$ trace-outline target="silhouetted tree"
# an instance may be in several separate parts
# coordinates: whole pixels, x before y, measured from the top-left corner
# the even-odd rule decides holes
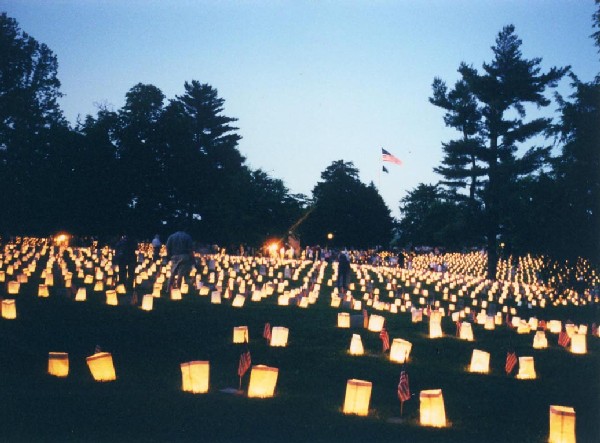
[[[482,196],[484,204],[488,255],[488,278],[495,278],[497,262],[497,239],[506,218],[511,216],[511,202],[506,197],[514,194],[511,187],[519,177],[530,173],[540,167],[549,153],[549,147],[533,147],[521,156],[517,156],[517,149],[523,143],[547,130],[551,122],[549,118],[536,118],[525,122],[526,113],[525,104],[531,104],[541,107],[549,106],[550,100],[543,95],[548,87],[554,87],[567,71],[567,68],[552,68],[546,73],[541,73],[541,58],[524,59],[520,51],[521,41],[515,33],[514,26],[510,25],[503,28],[496,38],[496,45],[492,47],[494,58],[491,63],[484,63],[481,75],[474,67],[462,63],[458,70],[467,89],[477,101],[481,119],[479,126],[478,137],[485,143],[485,150],[479,153],[478,158],[486,177]],[[443,87],[441,80],[437,80],[438,89]]]
[[[15,233],[39,233],[49,228],[50,219],[42,210],[44,199],[53,198],[47,192],[47,177],[42,172],[42,166],[50,154],[50,143],[62,134],[66,124],[57,102],[60,95],[60,83],[57,77],[58,63],[56,57],[46,45],[38,42],[19,28],[17,22],[5,13],[0,13],[0,185],[2,189],[0,200],[0,207],[11,209],[2,218],[3,228]],[[52,134],[56,129],[60,134]]]
[[[581,255],[600,264],[600,89],[600,73],[593,81],[586,83],[579,80],[576,75],[570,74],[574,91],[569,102],[559,97],[561,120],[558,126],[562,148],[561,154],[555,161],[553,171],[555,175],[557,192],[561,199],[560,205],[562,226],[557,232],[557,254],[572,259]],[[597,10],[593,17],[595,27],[600,29],[600,2],[596,1]],[[593,35],[596,45],[600,49],[600,36],[598,32]]]
[[[402,199],[400,205],[401,219],[398,226],[400,233],[400,244],[407,246],[442,246],[454,249],[458,249],[465,246],[480,245],[482,239],[478,234],[477,228],[469,225],[469,203],[452,198],[437,185],[425,184],[419,184],[416,188],[408,192],[407,196]]]
[[[121,167],[118,162],[116,135],[119,129],[119,117],[117,113],[104,108],[100,108],[95,118],[88,114],[83,122],[79,122],[75,130],[81,137],[77,149],[71,154],[76,156],[75,177],[71,187],[78,193],[69,212],[80,223],[76,232],[83,234],[107,235],[116,233],[124,228],[124,221],[127,216],[127,208],[131,198],[127,189],[122,188],[122,181],[117,175]]]
[[[243,197],[250,184],[250,172],[244,164],[245,160],[237,148],[237,144],[241,137],[234,131],[238,129],[229,124],[237,119],[222,115],[224,99],[220,98],[216,89],[209,85],[194,81],[184,84],[185,93],[171,102],[167,108],[162,126],[166,134],[166,174],[168,179],[170,206],[174,212],[171,216],[177,219],[185,219],[199,235],[205,236],[224,243],[232,243],[242,223],[238,215],[245,210],[245,201]]]
[[[162,150],[164,146],[160,144],[159,121],[162,115],[164,95],[156,86],[138,83],[127,92],[124,106],[118,113],[118,128],[116,132],[116,139],[118,162],[118,168],[114,171],[116,184],[123,194],[127,203],[121,222],[138,232],[148,235],[160,225],[162,215],[160,203],[166,194],[163,170],[164,170]]]
[[[303,242],[326,245],[328,232],[334,234],[333,240],[328,244],[332,246],[371,247],[378,245],[387,246],[391,240],[392,222],[390,211],[373,185],[366,186],[359,180],[358,171],[351,162],[346,162],[339,160],[334,162],[321,173],[321,180],[313,189],[313,205],[311,214],[306,220],[301,228]]]
[[[289,193],[282,180],[271,178],[264,170],[259,169],[251,172],[252,191],[250,196],[251,202],[249,210],[244,214],[247,219],[247,225],[253,229],[245,235],[247,243],[259,245],[268,237],[275,237],[284,238],[289,231],[300,218],[302,214],[301,202]]]
[[[568,100],[557,94],[561,119],[559,123],[553,127],[553,133],[557,134],[561,147],[560,155],[552,160],[552,169],[536,177],[522,180],[519,184],[520,199],[515,206],[521,215],[517,224],[519,252],[528,251],[548,254],[556,258],[574,260],[581,256],[600,264],[600,150],[597,145],[600,138],[600,74],[590,83],[581,82],[574,73],[570,73],[573,92]],[[600,28],[600,2],[596,1],[597,10],[592,18],[594,28]],[[600,49],[600,34],[595,32],[592,36],[596,45]]]
[[[184,94],[164,104],[164,95],[156,86],[138,83],[126,93],[124,107],[114,112],[102,106],[95,117],[88,115],[71,130],[65,122],[57,102],[60,95],[56,58],[48,47],[20,30],[15,20],[2,13],[0,17],[0,189],[0,206],[8,209],[0,219],[0,230],[14,234],[46,234],[58,228],[81,234],[115,235],[125,229],[134,230],[139,238],[149,237],[156,232],[166,233],[176,228],[179,222],[184,221],[199,240],[228,244],[260,242],[269,234],[285,235],[300,217],[304,203],[301,196],[291,195],[281,180],[271,178],[261,170],[251,171],[237,147],[240,137],[231,124],[237,120],[223,115],[224,101],[213,86],[194,81],[184,83]]]
[[[446,126],[454,128],[461,133],[461,138],[442,144],[444,155],[441,165],[433,170],[444,177],[443,184],[454,190],[468,186],[469,192],[469,201],[476,207],[475,199],[478,188],[478,179],[485,175],[485,171],[480,165],[480,159],[485,149],[482,139],[479,135],[482,115],[476,98],[470,90],[464,80],[459,80],[450,92],[442,79],[436,78],[433,83],[433,96],[428,100],[433,104],[446,110],[444,117]]]
[[[597,29],[599,29],[590,36],[594,39],[595,44],[598,49],[599,54],[600,52],[600,0],[595,0],[596,6],[596,10],[593,15],[592,18],[592,27]]]

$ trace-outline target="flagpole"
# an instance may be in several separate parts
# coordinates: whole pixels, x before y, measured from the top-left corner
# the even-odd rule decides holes
[[[383,168],[378,168],[378,188],[381,193],[381,169]],[[379,157],[381,160],[381,153],[379,153]],[[382,149],[381,147],[380,149]]]

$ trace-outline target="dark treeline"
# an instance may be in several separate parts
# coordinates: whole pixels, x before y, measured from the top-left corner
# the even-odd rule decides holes
[[[130,232],[139,239],[150,238],[156,233],[164,235],[183,225],[200,241],[230,246],[242,244],[260,246],[268,237],[284,238],[291,233],[310,244],[344,244],[360,247],[389,244],[392,233],[392,217],[374,186],[361,183],[352,162],[336,161],[325,170],[312,198],[291,194],[282,181],[262,171],[249,168],[238,149],[237,119],[224,115],[224,101],[213,86],[194,80],[183,84],[182,94],[168,100],[157,86],[138,83],[126,93],[124,106],[118,110],[99,108],[95,116],[88,115],[71,128],[57,103],[61,96],[57,58],[49,48],[21,30],[16,21],[3,13],[0,17],[0,204],[0,233],[7,235],[48,235],[62,229],[74,234],[113,237],[123,232]],[[334,239],[327,240],[326,233],[334,233]]]
[[[541,59],[524,59],[513,25],[501,30],[492,49],[493,61],[483,64],[481,72],[464,62],[459,67],[459,80],[451,87],[440,78],[433,79],[431,103],[445,111],[444,124],[457,130],[458,138],[443,143],[443,159],[435,170],[443,178],[438,184],[421,184],[400,201],[401,219],[395,222],[374,185],[361,183],[353,163],[338,159],[324,170],[310,197],[290,193],[283,181],[248,167],[238,148],[237,119],[224,115],[224,101],[213,86],[195,80],[184,82],[181,94],[168,99],[157,86],[139,83],[126,92],[122,109],[103,108],[70,126],[57,103],[61,96],[57,58],[47,46],[20,30],[16,21],[3,13],[0,17],[0,203],[0,233],[7,235],[47,235],[62,229],[80,235],[113,236],[128,230],[140,239],[170,232],[183,223],[199,242],[259,246],[269,237],[284,238],[292,232],[304,244],[356,247],[430,245],[457,249],[467,246],[484,246],[489,252],[489,276],[495,276],[496,254],[544,253],[560,259],[582,256],[600,263],[600,146],[600,76],[588,84],[579,80],[569,67],[541,70]],[[558,106],[556,118],[528,118],[531,109],[549,107],[553,97]],[[567,99],[556,94],[554,87],[569,80],[573,91]],[[591,24],[598,29],[600,21],[597,11]],[[600,32],[592,34],[598,48]]]
[[[442,246],[455,249],[466,246],[485,246],[488,252],[488,277],[494,279],[498,255],[523,255],[530,252],[570,260],[582,256],[598,264],[600,260],[600,74],[590,83],[581,82],[569,67],[541,71],[541,58],[525,59],[520,52],[521,41],[512,26],[506,26],[498,35],[492,49],[493,61],[483,64],[483,73],[463,62],[459,68],[459,79],[452,88],[439,78],[434,79],[430,103],[445,110],[444,123],[458,132],[458,138],[443,143],[443,159],[435,171],[443,177],[438,184],[421,184],[401,200],[400,230],[403,242]],[[558,114],[556,120],[546,117],[528,118],[531,109],[543,109],[551,104],[552,95],[557,103]],[[567,99],[552,91],[563,78],[569,82],[574,93]],[[600,29],[600,2],[599,9],[593,17],[593,26]],[[591,35],[600,50],[600,31]],[[547,144],[539,147],[533,143]]]

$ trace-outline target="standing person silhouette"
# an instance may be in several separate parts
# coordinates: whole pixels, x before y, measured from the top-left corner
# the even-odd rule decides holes
[[[160,237],[157,233],[151,243],[153,250],[153,260],[155,261],[159,259],[160,257],[160,252],[162,244],[160,240]]]
[[[344,294],[348,287],[349,281],[350,265],[350,261],[348,255],[344,252],[340,252],[338,258],[338,273],[337,286],[340,290]]]
[[[169,236],[166,243],[167,253],[167,257],[171,262],[171,275],[168,284],[168,292],[173,288],[180,288],[182,281],[189,273],[194,262],[193,243],[192,237],[183,230],[179,230]]]
[[[137,244],[129,235],[124,234],[115,246],[115,256],[119,269],[119,282],[125,285],[126,289],[130,292],[133,288],[133,283],[135,275],[136,257],[136,252]]]

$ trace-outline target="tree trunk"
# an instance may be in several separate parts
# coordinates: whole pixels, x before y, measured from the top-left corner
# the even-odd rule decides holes
[[[487,260],[488,260],[487,267],[487,279],[492,280],[496,280],[497,266],[498,256],[497,252],[496,241],[497,230],[495,224],[490,220],[487,233],[487,251],[488,255]]]
[[[472,164],[472,170],[470,187],[469,192],[469,199],[472,205],[474,203],[475,199],[475,194],[477,182],[477,175],[475,174],[476,164],[476,160],[475,155],[471,156]]]
[[[490,152],[488,176],[488,188],[486,205],[487,237],[487,251],[488,255],[487,272],[487,278],[490,280],[496,280],[497,262],[498,258],[496,245],[499,226],[497,208],[498,197],[497,192],[498,137],[493,132],[490,136]]]

